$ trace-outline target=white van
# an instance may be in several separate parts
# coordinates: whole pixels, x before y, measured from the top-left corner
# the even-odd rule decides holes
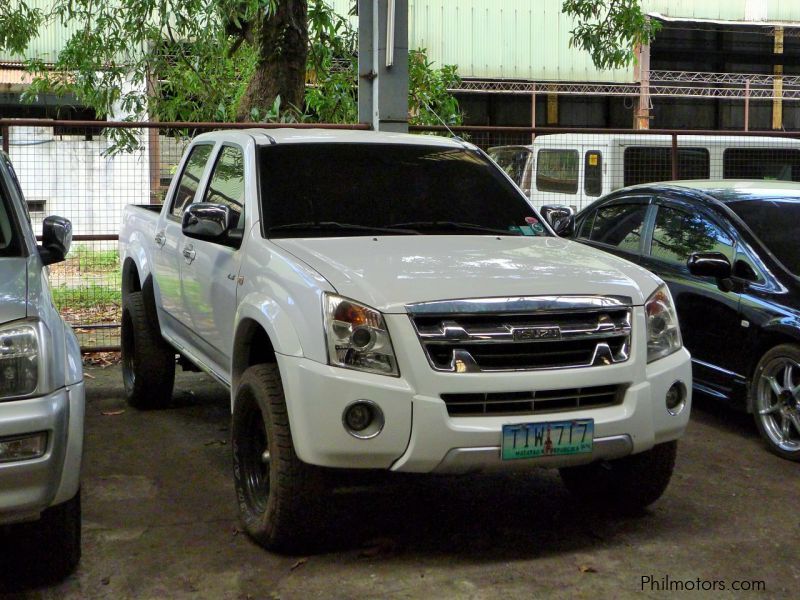
[[[636,184],[672,180],[672,136],[659,134],[590,134],[570,133],[539,135],[532,145],[490,147],[488,153],[532,200],[537,208],[546,205],[567,205],[580,210],[599,197],[619,188]],[[760,179],[800,181],[800,139],[760,136],[715,136],[686,134],[677,137],[678,153],[677,179]]]

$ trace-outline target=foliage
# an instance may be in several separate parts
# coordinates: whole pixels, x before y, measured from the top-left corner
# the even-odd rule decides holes
[[[43,20],[44,16],[40,9],[28,6],[25,0],[5,0],[0,6],[0,48],[7,48],[16,53],[23,53]]]
[[[448,90],[457,86],[461,82],[455,65],[446,65],[440,69],[435,69],[429,60],[425,48],[409,52],[409,123],[419,125],[440,125],[442,121],[448,125],[461,125],[462,117],[457,100]]]
[[[639,0],[563,0],[562,12],[577,19],[578,24],[571,32],[570,47],[577,47],[589,52],[596,67],[601,69],[620,68],[628,65],[635,60],[635,50],[637,46],[650,43],[660,27],[660,23],[646,17],[642,12]]]

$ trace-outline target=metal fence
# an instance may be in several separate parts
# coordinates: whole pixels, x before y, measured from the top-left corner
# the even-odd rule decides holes
[[[73,221],[74,243],[66,261],[50,267],[50,280],[55,302],[79,336],[84,352],[119,348],[120,296],[120,268],[117,250],[117,234],[125,204],[161,204],[186,146],[197,133],[224,128],[252,128],[254,124],[204,123],[119,123],[35,120],[0,120],[3,149],[10,155],[25,194],[34,227],[40,231],[43,217],[57,213]],[[451,132],[485,149],[539,207],[546,204],[567,204],[580,210],[602,195],[624,186],[647,182],[681,179],[784,179],[800,181],[800,133],[766,132],[673,131],[499,127],[454,127]],[[414,134],[451,135],[445,127],[411,127]],[[366,126],[312,125],[327,128],[366,129]]]

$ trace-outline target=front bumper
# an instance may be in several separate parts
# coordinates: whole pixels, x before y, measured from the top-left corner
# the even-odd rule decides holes
[[[484,470],[513,470],[537,467],[560,467],[619,457],[648,450],[656,444],[676,439],[681,436],[688,422],[691,405],[691,368],[689,352],[684,349],[648,365],[631,357],[627,363],[603,367],[552,371],[466,374],[434,373],[426,363],[408,364],[399,353],[401,373],[408,374],[408,379],[373,375],[324,365],[307,359],[281,356],[279,362],[296,453],[302,461],[322,466],[345,468],[376,468],[407,472],[438,472],[457,473]],[[627,386],[622,402],[614,406],[537,415],[451,417],[439,395],[446,392],[481,391],[513,391],[537,389],[558,389],[622,383]],[[592,417],[596,423],[593,454],[503,461],[499,456],[502,426],[508,424],[571,420]],[[370,400],[380,407],[385,417],[385,425],[380,434],[370,439],[357,439],[347,433],[342,424],[342,412],[355,400]],[[687,395],[685,406],[679,414],[671,415],[666,411],[665,398],[668,388],[677,381],[683,382]]]
[[[47,432],[48,438],[46,450],[42,457],[30,460],[0,463],[0,524],[35,519],[44,510],[52,505],[73,497],[78,490],[83,438],[84,384],[80,382],[42,397],[0,403],[0,438],[43,432]]]

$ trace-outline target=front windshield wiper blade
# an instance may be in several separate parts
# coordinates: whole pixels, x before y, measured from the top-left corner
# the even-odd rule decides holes
[[[392,224],[386,227],[391,228],[440,229],[478,231],[487,233],[519,236],[521,233],[511,230],[498,229],[470,223],[450,221],[420,221],[418,222],[409,222]]]
[[[420,235],[420,233],[412,229],[407,229],[391,227],[383,227],[354,224],[342,223],[330,221],[323,221],[319,222],[306,222],[287,224],[269,227],[268,234],[277,231],[308,230],[329,230],[352,231],[361,231],[375,233],[387,233],[395,235],[404,233],[416,235]]]

